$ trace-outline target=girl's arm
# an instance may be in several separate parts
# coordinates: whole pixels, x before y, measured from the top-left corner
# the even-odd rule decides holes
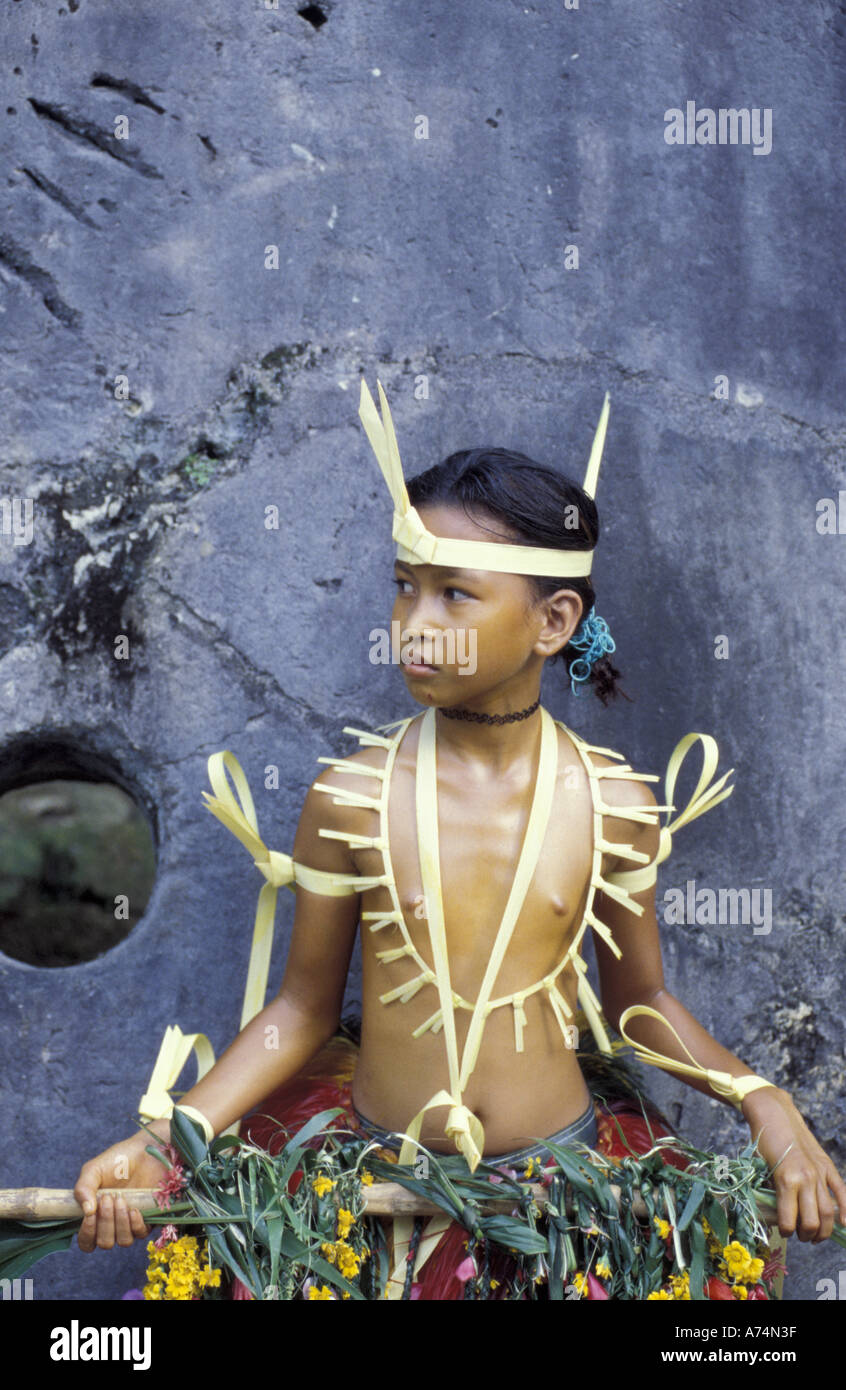
[[[631,897],[645,909],[640,917],[606,895],[596,894],[595,913],[608,927],[622,955],[619,962],[598,935],[594,933],[603,1012],[616,1030],[622,1013],[632,1004],[646,1004],[668,1020],[700,1066],[739,1077],[755,1074],[747,1064],[720,1044],[665,986],[653,886]],[[787,1091],[770,1085],[753,1092],[744,1099],[741,1108],[762,1156],[774,1173],[780,1234],[787,1237],[795,1231],[800,1240],[817,1242],[830,1237],[835,1219],[846,1223],[846,1184],[807,1126]],[[671,1031],[658,1020],[638,1015],[626,1024],[626,1030],[637,1042],[677,1061],[691,1063]],[[657,799],[646,784],[604,781],[604,795],[608,804],[655,806]],[[659,828],[622,820],[626,842],[653,858],[658,850]],[[682,1076],[689,1086],[722,1100],[704,1078]],[[631,862],[621,859],[608,872],[631,869]],[[723,981],[723,998],[731,997],[729,980]],[[623,789],[615,803],[612,789]]]
[[[358,920],[359,895],[333,896],[315,894],[298,886],[292,935],[284,977],[278,994],[238,1035],[205,1076],[179,1100],[205,1114],[217,1135],[298,1072],[337,1030]],[[80,1228],[79,1245],[84,1251],[127,1244],[149,1233],[138,1211],[106,1197],[98,1210],[96,1193],[101,1186],[152,1186],[161,1179],[162,1166],[143,1152],[150,1141],[144,1130],[131,1139],[114,1146],[83,1165],[74,1192],[87,1213]],[[331,798],[311,788],[307,795],[294,844],[293,859],[310,867],[348,874],[357,872],[344,843],[318,836],[319,827],[335,828],[338,812]],[[156,1121],[152,1127],[166,1141],[169,1137],[169,1121]],[[117,1158],[122,1159],[122,1181],[113,1178]],[[238,959],[246,962],[248,927]],[[241,975],[233,973],[233,988],[240,993]],[[332,772],[316,780],[332,781]]]
[[[331,896],[310,892],[298,885],[292,935],[283,979],[277,996],[242,1030],[212,1068],[180,1101],[201,1110],[218,1134],[299,1071],[337,1030],[359,915],[359,895]],[[294,843],[292,858],[309,867],[350,875],[356,872],[348,847],[340,841],[319,836],[319,827],[334,828],[339,813],[331,798],[312,787],[307,794]],[[314,780],[331,783],[331,772]]]

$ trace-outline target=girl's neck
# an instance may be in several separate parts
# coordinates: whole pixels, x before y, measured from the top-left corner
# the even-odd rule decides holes
[[[541,719],[541,706],[531,714],[522,720],[504,724],[478,723],[450,718],[436,711],[436,737],[439,750],[443,750],[460,762],[483,765],[492,770],[501,771],[524,759],[534,759],[540,739]],[[492,710],[485,713],[511,713],[511,710]],[[538,695],[527,702],[533,704]]]

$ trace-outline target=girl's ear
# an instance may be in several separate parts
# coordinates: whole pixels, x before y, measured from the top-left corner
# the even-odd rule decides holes
[[[537,653],[548,658],[565,648],[581,622],[583,614],[583,601],[579,594],[572,590],[562,589],[541,600],[538,605],[544,617],[544,622],[533,649]]]

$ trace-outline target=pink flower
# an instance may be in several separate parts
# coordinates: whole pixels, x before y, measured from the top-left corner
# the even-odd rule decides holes
[[[165,1152],[171,1160],[173,1165],[167,1172],[155,1190],[155,1200],[160,1209],[164,1209],[171,1204],[171,1200],[181,1193],[186,1184],[185,1174],[176,1149],[171,1145],[166,1145]]]
[[[160,1235],[154,1242],[155,1247],[160,1250],[167,1244],[178,1239],[178,1233],[176,1227],[172,1224],[168,1224],[163,1227]]]
[[[468,1255],[455,1270],[455,1278],[464,1283],[470,1279],[476,1277],[477,1271],[475,1263],[472,1257]]]
[[[589,1299],[593,1301],[605,1300],[609,1300],[609,1295],[596,1276],[589,1272],[587,1276],[588,1289]]]

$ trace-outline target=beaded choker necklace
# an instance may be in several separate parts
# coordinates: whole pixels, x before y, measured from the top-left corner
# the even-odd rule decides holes
[[[530,716],[539,708],[540,699],[522,711],[506,714],[499,714],[493,715],[466,710],[456,707],[441,707],[438,712],[448,718],[480,723],[500,725],[520,721]]]

